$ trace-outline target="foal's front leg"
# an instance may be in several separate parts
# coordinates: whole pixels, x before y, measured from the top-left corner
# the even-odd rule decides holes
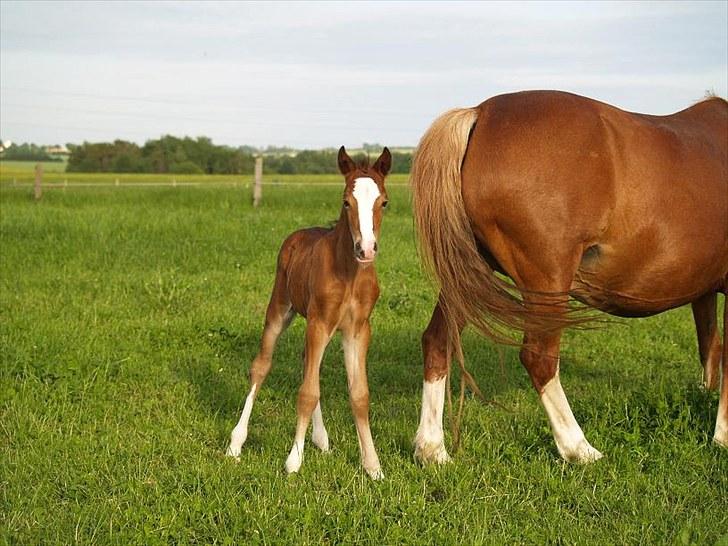
[[[297,472],[302,464],[306,431],[314,409],[318,406],[320,398],[319,371],[324,351],[331,337],[332,333],[325,323],[319,320],[309,318],[306,331],[306,342],[303,383],[300,388],[297,401],[297,422],[294,443],[285,464],[288,473]]]
[[[378,480],[384,477],[372,438],[369,421],[369,393],[366,369],[366,358],[370,337],[370,326],[368,320],[363,322],[359,328],[355,327],[342,333],[342,339],[351,405],[356,427],[363,467],[372,479]]]

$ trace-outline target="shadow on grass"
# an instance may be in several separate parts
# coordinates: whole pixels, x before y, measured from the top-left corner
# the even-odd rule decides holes
[[[694,385],[672,387],[673,395],[662,395],[658,392],[670,390],[669,381],[663,381],[663,387],[646,385],[650,373],[638,378],[609,361],[603,363],[588,361],[583,356],[574,356],[571,350],[562,358],[562,380],[573,409],[586,431],[605,418],[616,423],[613,441],[619,441],[624,435],[618,430],[631,415],[639,420],[638,427],[645,432],[668,426],[673,418],[684,423],[687,403],[691,426],[710,431],[715,417],[707,394]],[[260,333],[258,327],[237,331],[220,326],[198,332],[204,340],[209,358],[202,354],[175,364],[174,373],[192,387],[202,407],[226,430],[237,419],[249,389],[248,374],[249,366],[258,349]],[[378,421],[402,419],[402,411],[413,409],[406,421],[412,421],[412,430],[389,430],[391,446],[403,459],[412,459],[412,439],[418,418],[422,380],[422,357],[419,345],[420,332],[413,329],[402,329],[383,333],[373,339],[368,358],[368,374],[373,403],[379,404]],[[520,363],[517,346],[500,348],[476,335],[465,338],[466,365],[486,398],[506,405],[501,407],[491,405],[473,406],[471,400],[462,425],[464,434],[480,434],[473,412],[509,412],[508,394],[512,391],[525,391],[537,401],[527,373]],[[262,390],[266,399],[275,408],[289,408],[294,405],[302,374],[301,354],[306,321],[299,318],[280,339],[274,357],[273,368]],[[348,411],[348,392],[340,340],[337,335],[328,346],[322,365],[321,380],[322,399],[340,415]],[[459,371],[455,365],[451,386],[454,405],[459,391]],[[552,448],[552,438],[546,434],[535,442]],[[261,448],[253,434],[250,439],[252,449]],[[627,416],[618,412],[625,407],[632,408]],[[444,424],[449,430],[450,425],[447,417]],[[534,402],[535,411],[540,411],[540,406]],[[669,400],[666,407],[661,398]],[[626,438],[632,433],[625,429]]]

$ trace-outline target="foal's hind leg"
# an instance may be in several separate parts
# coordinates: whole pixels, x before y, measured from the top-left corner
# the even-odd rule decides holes
[[[277,340],[282,332],[288,327],[295,314],[293,310],[286,290],[285,273],[279,269],[277,272],[272,295],[267,309],[265,323],[259,351],[252,363],[249,371],[251,388],[246,400],[240,419],[231,434],[231,440],[226,455],[238,458],[242,447],[247,438],[249,420],[256,395],[266,378],[271,368],[273,351]]]
[[[705,295],[691,304],[697,332],[700,359],[703,366],[703,384],[707,390],[714,390],[718,388],[720,377],[721,345],[717,326],[716,309],[717,293],[713,292]]]
[[[721,446],[728,448],[728,286],[727,286],[724,309],[724,335],[723,346],[722,371],[720,394],[714,437],[714,441]]]
[[[312,441],[322,452],[329,452],[329,440],[327,431],[323,421],[320,399],[312,414],[312,433],[311,437]],[[306,360],[305,348],[302,354],[303,366],[305,366]]]

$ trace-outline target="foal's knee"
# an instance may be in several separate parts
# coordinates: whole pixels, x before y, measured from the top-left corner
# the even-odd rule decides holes
[[[314,392],[310,390],[302,388],[299,392],[297,400],[297,412],[302,415],[310,415],[313,411],[321,398],[319,392]]]
[[[369,389],[351,393],[351,405],[353,414],[356,419],[368,419],[369,405]]]

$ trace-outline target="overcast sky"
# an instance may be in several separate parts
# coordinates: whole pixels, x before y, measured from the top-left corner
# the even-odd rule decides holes
[[[587,95],[632,110],[662,115],[685,108],[711,90],[724,97],[728,94],[728,2],[582,3],[330,2],[320,3],[131,3],[17,2],[2,0],[0,7],[0,138],[44,144],[125,139],[140,143],[163,134],[211,137],[216,144],[284,145],[314,148],[375,142],[390,145],[414,145],[436,114],[453,107],[474,105],[495,94],[526,89],[555,88]]]

